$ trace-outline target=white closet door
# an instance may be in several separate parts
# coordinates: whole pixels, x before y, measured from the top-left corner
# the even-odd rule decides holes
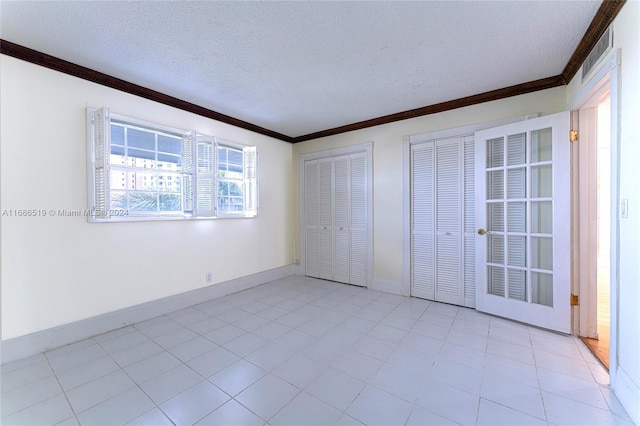
[[[349,221],[350,211],[349,207],[350,203],[349,155],[334,158],[334,242],[335,246],[333,255],[334,271],[333,279],[340,282],[349,283],[350,265],[350,238]]]
[[[434,300],[435,296],[435,251],[434,247],[435,233],[434,218],[435,214],[434,210],[435,172],[434,158],[435,144],[431,142],[411,146],[411,236],[411,292],[413,296]]]
[[[465,258],[464,248],[466,228],[469,228],[468,244],[474,246],[474,220],[475,194],[473,186],[473,173],[465,180],[465,153],[471,163],[470,167],[472,172],[474,164],[472,139],[465,149],[464,137],[458,136],[411,145],[411,294],[422,298],[460,305],[465,305],[466,274],[470,274],[470,279],[475,280],[473,258],[473,252],[470,261]],[[469,211],[465,212],[465,199],[469,203]]]
[[[361,286],[366,286],[368,265],[367,256],[368,251],[367,242],[367,180],[367,174],[366,153],[354,154],[349,156],[350,180],[350,217],[349,221],[350,237],[350,278],[349,283]]]
[[[463,257],[464,268],[463,272],[464,278],[464,306],[475,308],[475,290],[476,286],[475,277],[475,179],[475,139],[472,135],[463,137],[464,151],[464,204],[463,209],[464,213],[464,234]]]
[[[304,167],[305,240],[305,274],[309,276],[362,286],[366,286],[369,278],[369,210],[368,153],[362,152],[312,160],[305,160]]]
[[[436,187],[435,195],[436,203],[436,289],[435,300],[461,305],[463,304],[462,257],[462,240],[461,236],[462,226],[462,156],[460,138],[454,138],[450,140],[438,141],[436,145],[435,167]]]
[[[334,235],[333,204],[333,158],[318,160],[319,177],[318,192],[318,204],[319,242],[318,257],[319,261],[318,268],[318,277],[332,280],[334,277],[333,263],[334,257],[334,246],[333,239]]]
[[[305,274],[312,277],[318,277],[319,265],[319,255],[318,246],[319,242],[318,223],[318,160],[305,162],[305,222],[306,228],[305,261]]]

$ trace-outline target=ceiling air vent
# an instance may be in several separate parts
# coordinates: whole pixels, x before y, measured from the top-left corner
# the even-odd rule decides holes
[[[610,26],[604,33],[598,41],[583,63],[582,72],[582,81],[584,82],[586,78],[589,74],[606,54],[610,51],[613,45],[613,41],[612,32]]]

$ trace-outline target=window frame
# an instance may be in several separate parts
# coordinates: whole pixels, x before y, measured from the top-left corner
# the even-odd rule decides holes
[[[217,139],[215,147],[215,165],[214,163],[215,171],[216,186],[215,197],[215,208],[219,217],[237,217],[245,215],[245,181],[244,177],[245,175],[245,162],[246,162],[244,149],[246,146],[222,139]],[[230,181],[240,182],[240,185],[243,192],[242,200],[243,204],[243,209],[240,211],[228,211],[230,210],[223,211],[219,209],[219,187],[218,185],[220,181],[219,172],[220,172],[219,168],[220,160],[218,153],[219,148],[224,148],[239,151],[242,156],[242,178],[223,178],[223,181],[232,182]]]
[[[132,192],[142,193],[145,192],[149,193],[154,192],[157,196],[157,208],[160,204],[160,194],[164,192],[160,190],[162,177],[164,175],[174,176],[181,180],[184,180],[184,168],[183,164],[180,171],[173,171],[161,170],[158,163],[158,157],[165,152],[159,150],[158,143],[158,135],[163,135],[180,139],[181,153],[175,156],[183,160],[184,154],[182,150],[184,135],[184,131],[130,119],[116,114],[110,114],[110,128],[114,124],[123,127],[126,135],[128,129],[132,129],[144,132],[153,133],[155,136],[155,150],[144,148],[132,147],[136,149],[147,152],[152,152],[156,155],[155,163],[155,167],[149,168],[126,165],[115,165],[110,162],[110,182],[112,180],[114,168],[126,174],[125,187],[122,191],[128,196]],[[181,217],[185,215],[185,201],[186,195],[183,188],[183,181],[178,192],[170,192],[166,191],[167,194],[180,194],[180,201],[181,209],[168,211],[156,210],[150,210],[148,216],[142,210],[130,216],[135,217]],[[145,179],[149,176],[156,179],[156,187],[153,191],[133,190],[127,188],[129,181],[129,173],[143,174]],[[126,154],[131,147],[128,143],[123,141],[123,146]],[[119,191],[112,187],[108,189],[110,194],[114,191]],[[109,145],[113,145],[112,139]],[[121,210],[117,209],[112,207],[113,210]]]
[[[86,107],[87,129],[87,188],[88,208],[85,213],[90,223],[180,220],[192,220],[238,218],[252,218],[258,216],[257,171],[257,147],[237,143],[201,134],[193,130],[183,130],[145,121],[122,115],[110,113],[108,108],[94,108]],[[171,137],[178,137],[182,139],[181,170],[170,173],[182,180],[180,192],[182,210],[164,212],[156,210],[147,212],[137,211],[132,215],[128,210],[111,208],[111,191],[121,191],[113,188],[110,182],[112,170],[110,162],[111,148],[111,124],[135,128],[156,134],[155,154],[157,159],[159,153],[158,149],[157,134],[165,134]],[[222,212],[218,210],[218,146],[240,150],[243,154],[243,210],[235,212]],[[245,162],[247,149],[254,154],[255,177],[253,181],[254,194],[245,193],[247,172]],[[199,172],[199,148],[200,143],[211,144],[211,156],[203,162],[210,162],[212,173]],[[148,169],[125,165],[115,166],[128,174],[127,169],[144,173],[150,173],[157,176],[162,170],[156,166]],[[211,183],[210,190],[204,191],[202,200],[198,196],[198,188],[207,188],[202,182]],[[97,170],[102,166],[103,186],[97,186]],[[102,192],[105,207],[100,210],[97,206],[99,197],[98,192]],[[102,121],[93,119],[96,113],[102,113],[104,117]],[[96,151],[104,152],[105,158],[96,158]],[[100,137],[109,138],[108,143],[99,141]],[[163,192],[156,186],[155,193],[159,194]],[[254,205],[253,209],[247,209],[247,205]],[[105,215],[95,214],[104,210]],[[127,174],[125,185],[129,184]],[[253,200],[246,199],[253,195]],[[110,147],[107,153],[105,147]],[[130,192],[126,188],[122,191]]]

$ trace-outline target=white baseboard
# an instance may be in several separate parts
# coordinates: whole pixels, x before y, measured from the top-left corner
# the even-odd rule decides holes
[[[403,296],[410,296],[410,289],[401,281],[394,281],[374,278],[371,283],[370,289]]]
[[[10,362],[63,346],[162,315],[200,303],[251,288],[272,281],[296,274],[296,265],[292,264],[219,283],[213,285],[152,301],[56,327],[2,341],[1,350],[1,359],[2,363]]]
[[[627,412],[629,416],[635,424],[640,425],[640,389],[622,368],[618,367],[616,374],[616,382],[613,389],[616,396]]]

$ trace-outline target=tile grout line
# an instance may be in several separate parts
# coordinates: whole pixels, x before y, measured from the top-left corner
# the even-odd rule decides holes
[[[66,391],[64,390],[56,372],[51,364],[51,361],[47,355],[46,351],[43,355],[44,355],[51,370],[66,401],[72,413],[74,418],[79,425],[81,424],[79,420],[78,414],[71,404]],[[61,420],[64,421],[65,419]]]

